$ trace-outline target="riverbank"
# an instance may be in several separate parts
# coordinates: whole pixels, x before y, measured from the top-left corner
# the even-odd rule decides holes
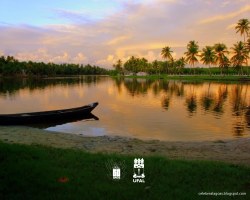
[[[197,81],[206,81],[225,82],[250,82],[250,76],[248,75],[242,75],[244,76],[238,75],[197,75],[184,75],[186,74],[180,75],[172,75],[163,74],[159,75],[155,75],[137,76],[116,76],[115,78],[119,77],[126,78],[138,78],[154,80],[162,79],[165,80],[180,80]]]
[[[219,161],[236,164],[250,166],[250,138],[244,138],[232,140],[228,140],[193,142],[170,142],[154,140],[145,141],[136,139],[120,137],[110,137],[106,136],[96,137],[87,137],[78,135],[61,133],[45,131],[40,129],[25,127],[1,127],[0,132],[0,141],[7,143],[29,144],[35,144],[67,149],[78,149],[93,153],[115,153],[123,155],[136,155],[163,156],[171,159],[198,160],[206,160]]]

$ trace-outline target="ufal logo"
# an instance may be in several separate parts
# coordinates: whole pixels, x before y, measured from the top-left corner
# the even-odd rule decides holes
[[[135,157],[134,162],[134,167],[133,182],[136,183],[145,183],[144,165],[144,160],[143,158],[139,159],[141,158],[136,159]]]
[[[126,173],[125,161],[121,161],[117,162],[112,160],[110,160],[106,162],[107,174],[109,178],[117,181],[125,177]]]
[[[121,171],[119,167],[116,165],[113,167],[113,179],[120,179],[120,173],[121,175],[120,171]]]

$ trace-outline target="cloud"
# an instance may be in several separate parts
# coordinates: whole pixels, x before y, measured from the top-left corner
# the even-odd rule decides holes
[[[115,45],[123,41],[125,41],[125,40],[130,38],[130,36],[123,35],[125,36],[119,36],[115,38],[114,38],[107,42],[107,45]]]
[[[250,5],[247,5],[243,7],[239,10],[223,15],[219,15],[205,19],[202,20],[198,23],[201,24],[206,24],[216,22],[216,21],[230,19],[236,17],[243,13],[248,12],[250,11]]]
[[[5,55],[4,51],[0,50],[0,56],[1,56]]]
[[[63,18],[75,23],[90,23],[94,21],[94,19],[98,19],[98,17],[96,16],[91,16],[90,13],[85,12],[87,11],[75,11],[63,9],[55,9],[54,11],[56,15],[59,19],[62,18]]]
[[[108,14],[95,18],[92,13],[89,13],[83,10],[70,10],[54,8],[58,18],[65,18],[69,19],[67,23],[62,24],[58,23],[41,26],[22,25],[8,25],[0,24],[0,33],[1,49],[5,55],[13,55],[22,60],[29,60],[49,62],[68,62],[100,65],[111,69],[113,63],[120,59],[124,62],[132,55],[139,56],[143,56],[150,61],[157,59],[162,59],[160,54],[161,50],[164,46],[169,46],[173,49],[175,58],[181,57],[186,50],[187,43],[191,40],[199,41],[200,48],[206,45],[212,45],[218,42],[223,42],[230,46],[236,41],[240,39],[240,35],[236,35],[235,31],[232,29],[235,23],[242,17],[249,17],[249,13],[250,5],[248,1],[200,0],[187,1],[181,0],[149,0],[145,1],[139,0],[136,1],[112,0],[120,3],[121,8]]]

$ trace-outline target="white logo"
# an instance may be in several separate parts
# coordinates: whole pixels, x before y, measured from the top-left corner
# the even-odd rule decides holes
[[[135,157],[134,162],[134,167],[133,182],[136,183],[145,183],[144,177],[145,179],[144,168],[144,160],[143,158],[139,159],[141,158],[136,159]]]
[[[112,179],[116,181],[120,181],[119,180],[124,178],[126,174],[126,168],[125,161],[118,161],[108,160],[106,163],[107,175],[110,179]]]
[[[120,179],[120,168],[118,166],[114,166],[113,171],[113,179]]]

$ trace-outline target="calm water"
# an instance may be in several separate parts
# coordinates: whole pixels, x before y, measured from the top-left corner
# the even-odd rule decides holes
[[[101,135],[134,137],[144,139],[154,139],[174,141],[209,140],[227,139],[241,137],[246,137],[250,136],[250,90],[249,83],[223,83],[207,82],[167,81],[160,80],[154,81],[139,79],[113,79],[108,77],[104,77],[84,76],[86,77],[51,79],[41,79],[37,80],[33,79],[0,79],[0,109],[1,113],[12,113],[48,110],[68,108],[80,106],[97,101],[101,104],[91,113],[97,116],[100,120],[86,120],[49,127],[46,129],[50,130],[90,136],[101,136]]]

